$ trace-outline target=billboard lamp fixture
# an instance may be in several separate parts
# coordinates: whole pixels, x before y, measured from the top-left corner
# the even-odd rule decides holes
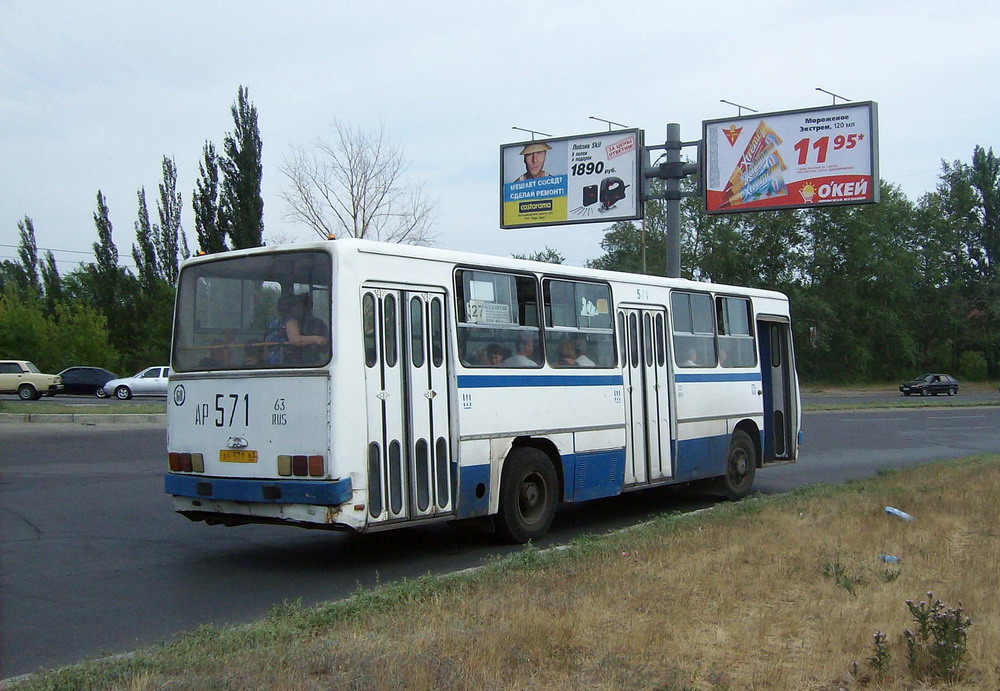
[[[512,126],[512,129],[527,132],[532,135],[532,141],[534,141],[536,135],[541,135],[547,137],[551,137],[552,135],[542,132],[524,128],[521,128],[516,126]]]
[[[837,105],[837,99],[839,98],[844,101],[847,102],[851,101],[851,99],[841,96],[830,91],[824,89],[820,87],[816,87],[816,90],[824,93],[829,95],[833,97],[833,105]]]
[[[628,126],[623,124],[612,121],[602,118],[594,116],[587,116],[591,119],[603,122],[607,124],[609,133],[612,129],[612,125],[615,125],[623,129],[627,128]]]
[[[721,102],[738,108],[738,116],[742,116],[742,110],[745,109],[753,113],[756,113],[760,111],[723,99],[720,99],[720,103]]]

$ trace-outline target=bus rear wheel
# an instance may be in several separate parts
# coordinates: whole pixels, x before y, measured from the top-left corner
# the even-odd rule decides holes
[[[499,512],[495,521],[495,530],[497,537],[505,541],[517,544],[540,538],[548,531],[556,511],[558,500],[558,479],[551,461],[542,451],[528,447],[513,449],[506,462],[501,479]]]
[[[746,496],[750,491],[754,480],[757,460],[756,449],[751,438],[745,431],[738,429],[733,433],[727,458],[726,473],[721,482],[724,494],[730,501],[736,501]]]

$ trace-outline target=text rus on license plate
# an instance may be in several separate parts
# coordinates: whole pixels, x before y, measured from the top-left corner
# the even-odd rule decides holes
[[[219,461],[233,463],[258,463],[258,452],[255,450],[219,450]]]

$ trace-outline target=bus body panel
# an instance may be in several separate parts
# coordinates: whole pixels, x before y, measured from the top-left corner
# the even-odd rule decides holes
[[[288,376],[231,377],[197,379],[175,375],[171,380],[170,413],[168,417],[168,444],[171,451],[203,454],[205,475],[232,478],[257,478],[276,479],[293,476],[279,469],[279,456],[323,456],[322,473],[311,474],[307,471],[304,477],[327,479],[338,476],[330,450],[329,421],[329,378],[325,376],[292,377]]]
[[[795,461],[802,413],[792,359],[787,298],[775,292],[592,270],[432,249],[343,240],[276,249],[257,248],[190,260],[183,265],[175,321],[175,359],[181,334],[199,325],[189,289],[184,293],[183,271],[219,260],[263,261],[270,257],[327,254],[330,268],[327,278],[295,279],[296,289],[318,294],[332,343],[327,362],[280,372],[254,370],[223,373],[181,367],[171,381],[183,387],[183,405],[169,405],[168,443],[171,454],[202,453],[205,465],[202,474],[170,473],[166,484],[179,512],[218,522],[279,522],[363,531],[424,521],[495,515],[499,510],[503,467],[515,446],[532,445],[550,456],[558,473],[563,502],[585,501],[651,485],[717,477],[725,474],[729,444],[737,425],[750,432],[768,461]],[[540,315],[550,284],[606,285],[609,298],[599,312],[612,314],[611,341],[595,341],[607,359],[597,367],[557,368],[546,362],[535,368],[475,366],[461,347],[462,321],[458,275],[463,271],[487,272],[536,282]],[[715,302],[729,295],[750,305],[753,341],[762,352],[751,367],[682,367],[675,346],[680,330],[671,299],[675,293],[707,295]],[[293,458],[323,456],[323,477],[288,477],[280,473],[278,456]],[[253,487],[239,482],[286,487],[289,499],[252,501]],[[568,332],[539,324],[540,345],[547,353]],[[216,483],[222,497],[194,497],[200,481]],[[784,325],[775,345],[759,334],[776,323]],[[773,344],[785,355],[777,367],[766,367]],[[299,486],[316,481],[313,504]],[[241,304],[243,319],[262,304]],[[256,464],[238,451],[243,450],[258,451]],[[396,310],[386,321],[386,295]],[[777,443],[771,427],[783,424]],[[429,335],[438,328],[437,344]]]

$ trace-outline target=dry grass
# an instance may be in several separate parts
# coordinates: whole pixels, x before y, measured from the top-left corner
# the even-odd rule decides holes
[[[697,516],[666,517],[614,536],[584,540],[565,552],[526,551],[473,573],[449,578],[425,578],[315,609],[283,608],[261,624],[222,630],[204,628],[168,646],[139,654],[134,660],[71,670],[31,680],[35,687],[96,686],[142,690],[163,688],[386,689],[675,689],[1000,688],[1000,526],[1000,456],[925,466],[869,481],[722,506]],[[952,606],[961,602],[972,620],[964,678],[951,685],[915,681],[906,670],[901,632],[913,624],[904,602],[924,598],[929,590]],[[874,653],[872,635],[877,629],[887,633],[893,657],[886,677],[874,679],[866,661]],[[823,573],[834,564],[854,582],[853,593]],[[908,523],[884,513],[886,504],[911,512],[917,519]],[[901,556],[902,564],[892,567],[878,561],[880,552]]]

